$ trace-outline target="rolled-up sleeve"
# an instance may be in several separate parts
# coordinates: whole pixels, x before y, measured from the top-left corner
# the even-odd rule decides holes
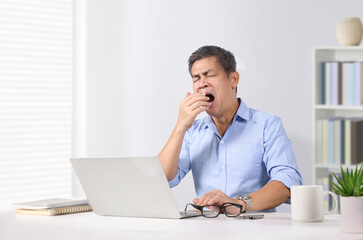
[[[293,186],[302,184],[302,179],[301,175],[298,170],[296,159],[294,154],[291,142],[288,138],[283,126],[281,119],[276,116],[271,116],[273,117],[268,118],[265,124],[264,129],[264,148],[265,152],[263,158],[270,180],[280,181],[282,183],[289,189]]]
[[[169,185],[171,188],[177,186],[180,182],[190,170],[191,169],[190,158],[190,151],[189,147],[190,143],[189,138],[190,134],[190,130],[188,130],[185,135],[184,138],[179,158],[178,163],[178,171],[176,175],[173,179],[169,181]]]

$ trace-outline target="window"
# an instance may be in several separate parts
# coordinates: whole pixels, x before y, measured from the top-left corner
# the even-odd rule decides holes
[[[71,155],[72,109],[72,0],[0,0],[0,7],[0,209],[8,208],[15,202],[52,197],[63,197],[71,195],[71,170],[69,159]]]

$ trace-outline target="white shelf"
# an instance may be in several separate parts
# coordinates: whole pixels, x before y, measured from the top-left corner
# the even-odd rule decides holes
[[[319,47],[315,47],[314,50],[317,51],[326,50],[330,51],[341,50],[350,50],[352,51],[363,50],[363,47],[357,46],[323,46]]]
[[[314,108],[316,110],[341,110],[352,111],[350,110],[357,111],[363,111],[363,106],[352,106],[330,105],[315,105]]]
[[[363,117],[363,106],[353,106],[331,105],[320,105],[321,97],[321,63],[328,61],[363,61],[363,47],[317,47],[313,49],[313,77],[312,75],[313,82],[312,86],[313,104],[312,108],[313,122],[312,126],[313,132],[313,180],[312,178],[313,184],[317,184],[317,179],[328,177],[330,172],[340,172],[340,165],[336,164],[327,164],[317,163],[317,147],[318,145],[316,137],[316,124],[317,120],[340,116],[347,117]],[[356,165],[343,165],[344,168],[354,169]]]
[[[326,169],[330,170],[331,171],[339,170],[340,172],[340,169],[341,165],[333,164],[315,164],[315,168]],[[349,168],[350,169],[355,169],[357,165],[359,169],[360,165],[360,164],[356,165],[342,165],[343,169]]]

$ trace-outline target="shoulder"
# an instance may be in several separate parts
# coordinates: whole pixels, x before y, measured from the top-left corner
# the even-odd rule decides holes
[[[269,142],[281,137],[284,139],[287,138],[286,132],[284,128],[283,123],[280,117],[276,115],[269,113],[252,109],[253,113],[251,115],[251,119],[253,119],[257,122],[258,122],[259,127],[262,132],[263,136],[265,142]]]
[[[250,109],[250,116],[251,116],[250,120],[256,124],[262,133],[265,139],[277,137],[275,136],[282,136],[286,135],[282,120],[279,116],[266,112],[254,109]]]
[[[273,114],[263,111],[248,107],[245,102],[239,99],[240,103],[240,106],[237,112],[237,115],[241,118],[247,121],[247,122],[261,126],[267,126],[272,123],[281,122],[281,119],[277,116]]]
[[[281,124],[282,122],[281,118],[276,115],[266,112],[260,110],[252,109],[254,108],[249,108],[251,118],[250,118],[251,120],[261,124],[266,127],[269,126],[277,124]]]

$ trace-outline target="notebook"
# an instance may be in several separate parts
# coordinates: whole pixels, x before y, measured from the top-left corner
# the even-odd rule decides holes
[[[41,200],[24,202],[18,203],[13,204],[14,207],[20,209],[28,209],[41,210],[53,208],[80,205],[89,204],[88,200],[84,199],[78,200],[59,198],[52,198],[50,199],[45,199]]]
[[[87,200],[77,200],[58,198],[53,198],[51,199],[47,199],[35,201],[18,203],[12,205],[16,208],[16,213],[20,214],[35,215],[47,215],[49,216],[66,214],[83,212],[92,211],[92,207]]]
[[[72,158],[71,162],[90,203],[95,213],[99,215],[113,216],[132,217],[167,218],[176,219],[197,216],[201,216],[200,212],[193,211],[189,212],[179,211],[175,200],[159,160],[158,157],[127,157],[125,158]]]

